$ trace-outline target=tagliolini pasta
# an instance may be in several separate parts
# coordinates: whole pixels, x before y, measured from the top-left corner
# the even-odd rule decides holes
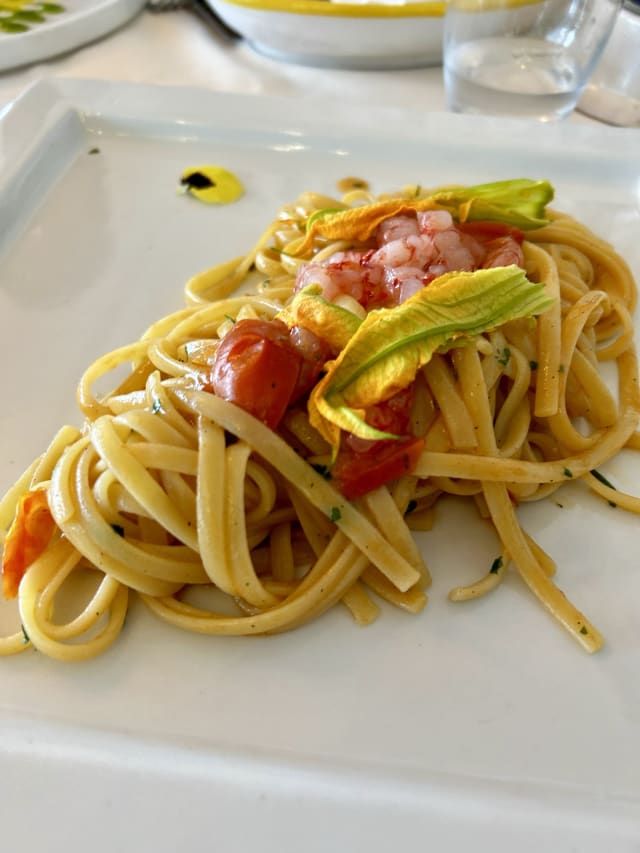
[[[185,287],[186,307],[156,322],[139,340],[99,359],[87,369],[77,389],[83,427],[65,427],[0,502],[4,592],[16,596],[23,629],[0,640],[0,653],[11,654],[32,647],[59,660],[81,660],[100,654],[117,639],[134,595],[162,620],[188,631],[216,635],[267,634],[292,630],[342,602],[360,625],[375,620],[381,600],[416,614],[426,605],[430,573],[411,531],[431,527],[439,499],[452,494],[470,500],[495,529],[501,554],[476,584],[451,590],[451,600],[466,600],[496,588],[511,563],[535,596],[588,652],[602,645],[602,635],[554,584],[554,560],[519,526],[518,504],[546,498],[568,481],[582,480],[600,498],[634,513],[640,512],[640,499],[614,489],[597,469],[623,448],[640,449],[638,374],[631,315],[636,305],[636,287],[627,265],[611,247],[569,216],[550,212],[548,222],[525,232],[521,260],[530,281],[543,283],[550,306],[536,317],[526,315],[439,349],[415,371],[409,404],[410,435],[420,437],[419,451],[409,470],[348,499],[331,473],[335,455],[303,400],[288,406],[275,428],[212,390],[211,378],[221,341],[243,320],[274,321],[289,303],[309,264],[349,267],[348,258],[368,265],[377,243],[313,233],[318,214],[428,198],[428,192],[411,187],[381,199],[359,189],[337,200],[309,192],[281,210],[251,252],[194,277]],[[59,602],[72,594],[73,579],[88,574],[96,578],[90,594],[70,619],[58,617]],[[125,364],[130,372],[112,393],[99,398],[93,390],[99,379]],[[333,300],[360,323],[367,308],[343,292]],[[616,366],[619,388],[612,392],[600,374],[602,361]],[[202,592],[215,590],[218,610],[204,603]],[[511,239],[517,230],[510,227],[500,234]],[[376,441],[360,438],[368,450]],[[416,211],[399,214],[414,220]]]

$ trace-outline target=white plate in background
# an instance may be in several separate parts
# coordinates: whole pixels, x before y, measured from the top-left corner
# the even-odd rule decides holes
[[[43,23],[33,23],[25,33],[12,33],[0,32],[0,72],[41,61],[75,49],[96,40],[126,23],[142,10],[145,5],[145,0],[60,0],[59,5],[64,6],[64,12],[48,15]]]
[[[435,530],[420,537],[434,578],[426,611],[414,617],[385,606],[378,622],[362,630],[338,607],[309,626],[275,637],[223,639],[183,634],[135,606],[120,637],[108,654],[84,664],[63,665],[32,652],[0,662],[0,780],[3,843],[29,851],[137,849],[162,853],[207,845],[223,851],[298,853],[407,850],[445,851],[630,853],[640,846],[640,574],[637,570],[638,519],[602,505],[574,483],[559,498],[520,510],[525,528],[558,560],[558,583],[605,634],[606,646],[589,657],[547,616],[512,572],[494,595],[466,605],[447,602],[447,589],[478,577],[491,563],[497,546],[488,531],[454,501],[441,508]],[[640,275],[639,133],[596,126],[527,124],[445,114],[428,115],[348,105],[70,80],[39,83],[0,117],[0,359],[2,373],[0,492],[12,482],[63,422],[81,423],[74,402],[75,383],[92,358],[139,335],[151,322],[182,305],[182,285],[191,274],[251,247],[277,209],[307,188],[330,194],[345,175],[363,176],[380,192],[409,183],[467,183],[521,176],[549,178],[558,190],[556,203],[613,241]],[[242,200],[223,208],[204,206],[176,191],[182,169],[207,161],[234,170],[247,188]],[[640,465],[628,454],[605,470],[621,487],[638,492]]]

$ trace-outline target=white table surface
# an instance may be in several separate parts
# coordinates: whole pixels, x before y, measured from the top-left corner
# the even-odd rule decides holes
[[[308,96],[332,98],[339,96],[342,101],[371,102],[413,110],[437,112],[446,109],[441,67],[393,71],[364,71],[318,68],[295,65],[261,56],[245,43],[229,41],[219,36],[196,15],[187,11],[156,13],[143,11],[126,25],[97,41],[60,57],[0,74],[0,102],[6,102],[35,80],[52,75],[149,83],[174,86],[187,85],[238,93],[266,94],[297,98]],[[568,121],[592,123],[592,119],[575,112]]]

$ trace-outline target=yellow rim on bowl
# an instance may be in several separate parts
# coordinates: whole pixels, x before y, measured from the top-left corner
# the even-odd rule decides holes
[[[274,11],[298,14],[317,15],[343,17],[360,17],[364,18],[375,17],[443,17],[445,12],[446,2],[412,2],[402,5],[378,3],[370,3],[364,4],[344,2],[334,3],[323,0],[224,0],[224,2],[233,5],[261,11]]]
[[[541,4],[544,0],[449,0],[450,5],[458,11],[471,12],[484,12],[514,9],[525,6]]]

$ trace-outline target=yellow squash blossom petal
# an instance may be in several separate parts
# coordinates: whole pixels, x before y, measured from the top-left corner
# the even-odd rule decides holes
[[[373,236],[379,224],[391,217],[419,211],[436,210],[447,210],[459,223],[471,220],[499,221],[524,230],[540,227],[548,223],[545,212],[545,205],[553,198],[554,192],[549,181],[534,181],[527,178],[483,184],[470,187],[450,187],[441,189],[428,196],[414,199],[398,198],[387,199],[373,204],[341,210],[316,211],[308,220],[306,237],[296,249],[295,255],[303,255],[310,250],[316,237],[332,240],[349,240],[355,242],[364,242]]]
[[[345,347],[360,325],[362,320],[350,311],[325,299],[321,295],[321,289],[319,285],[310,285],[297,293],[289,305],[278,313],[277,318],[291,327],[296,325],[309,330],[328,343],[333,353],[338,353]]]
[[[389,437],[364,422],[365,409],[387,399],[413,381],[419,368],[428,362],[435,351],[493,329],[511,320],[538,314],[550,307],[552,301],[546,294],[544,285],[529,281],[521,267],[513,266],[447,273],[395,308],[374,310],[364,320],[336,359],[327,365],[327,374],[312,392],[309,411],[312,424],[336,449],[339,439],[339,430],[345,430],[367,439]]]

